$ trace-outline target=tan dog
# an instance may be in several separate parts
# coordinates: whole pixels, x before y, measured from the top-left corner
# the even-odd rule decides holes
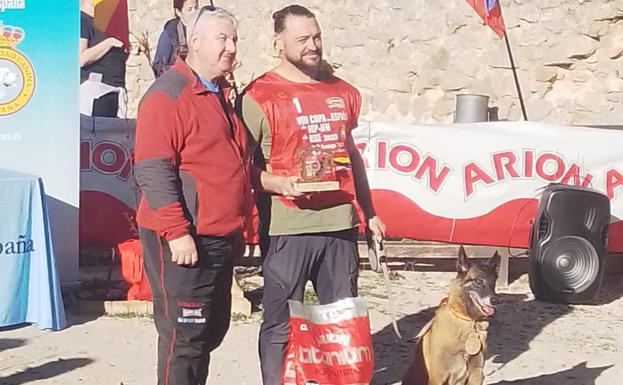
[[[488,319],[495,311],[490,301],[495,294],[495,284],[499,273],[500,257],[497,251],[485,264],[477,264],[470,262],[462,245],[458,252],[457,277],[450,282],[449,297],[442,301],[433,319],[426,324],[417,336],[415,358],[403,380],[402,385],[482,385],[484,380],[483,370],[486,354]]]

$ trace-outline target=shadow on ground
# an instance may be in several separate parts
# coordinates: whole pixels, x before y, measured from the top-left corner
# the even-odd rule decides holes
[[[540,375],[522,379],[510,380],[505,380],[488,385],[556,385],[560,384],[569,385],[593,385],[598,377],[605,371],[612,367],[613,365],[591,368],[587,367],[585,361],[569,369],[553,373]]]
[[[71,359],[61,359],[43,364],[35,367],[31,367],[6,377],[0,377],[0,384],[7,385],[20,385],[29,383],[35,381],[49,379],[85,366],[92,364],[93,360],[85,358],[73,358]]]

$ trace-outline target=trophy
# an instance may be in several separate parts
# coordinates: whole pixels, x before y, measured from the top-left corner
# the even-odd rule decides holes
[[[308,130],[303,131],[305,134],[302,138],[301,142],[302,146],[298,154],[300,165],[300,180],[295,183],[295,187],[297,191],[305,193],[328,191],[336,191],[340,190],[340,180],[349,175],[351,164],[349,155],[345,148],[346,134],[346,128],[343,126],[339,128],[337,136],[329,135],[333,137],[329,141],[319,140],[320,134],[316,138],[316,143],[310,140],[310,134]]]
[[[297,191],[305,193],[328,191],[335,191],[341,189],[337,178],[336,167],[334,160],[334,153],[330,150],[323,150],[320,146],[308,145],[299,152],[301,176],[301,180],[295,183],[295,187]]]

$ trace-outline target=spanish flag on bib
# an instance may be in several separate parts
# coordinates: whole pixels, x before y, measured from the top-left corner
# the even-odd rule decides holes
[[[108,36],[112,36],[120,40],[124,43],[125,48],[129,48],[129,30],[128,13],[127,0],[94,0],[95,10],[94,25],[101,31],[105,32]]]
[[[485,23],[487,25],[501,38],[503,38],[505,30],[505,26],[501,10],[501,6],[498,0],[467,0],[467,1],[481,17]]]

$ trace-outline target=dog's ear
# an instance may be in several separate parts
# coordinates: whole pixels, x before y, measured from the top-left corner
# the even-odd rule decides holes
[[[500,265],[501,261],[501,257],[497,250],[496,250],[494,254],[486,263],[491,269],[495,272],[496,276],[499,276]]]
[[[470,265],[470,263],[468,259],[468,257],[463,246],[464,245],[461,245],[458,252],[457,271],[460,275],[465,275],[469,269]]]

